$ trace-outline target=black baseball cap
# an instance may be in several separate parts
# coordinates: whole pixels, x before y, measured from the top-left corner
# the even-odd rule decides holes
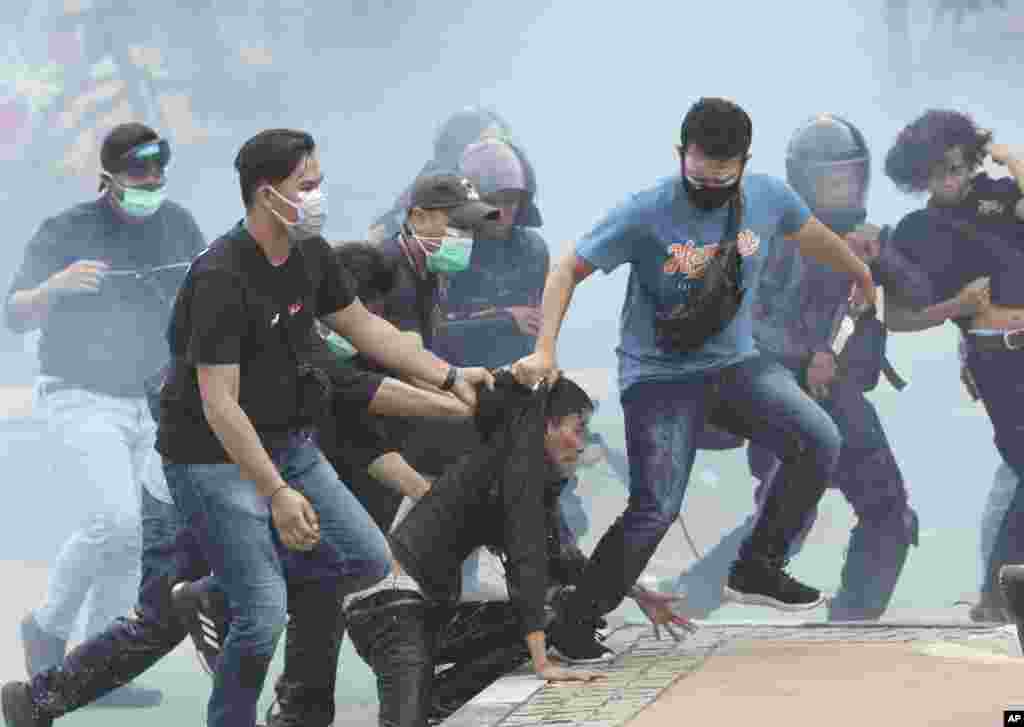
[[[103,142],[100,154],[100,159],[103,169],[112,174],[128,172],[129,173],[143,174],[155,165],[162,171],[170,161],[170,150],[169,143],[158,135],[156,131],[144,124],[133,122],[119,125],[112,129]]]
[[[497,220],[500,216],[500,209],[482,201],[477,190],[470,180],[462,176],[451,174],[421,176],[415,181],[410,199],[410,209],[417,207],[424,209],[449,209],[449,221],[451,226],[461,229],[473,230],[483,222]]]

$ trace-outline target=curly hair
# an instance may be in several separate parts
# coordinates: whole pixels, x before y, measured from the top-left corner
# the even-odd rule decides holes
[[[943,161],[946,153],[951,147],[962,146],[966,163],[973,172],[980,166],[984,158],[986,145],[991,141],[992,133],[978,127],[969,115],[958,111],[930,109],[903,129],[897,137],[885,160],[885,173],[897,187],[906,192],[915,194],[927,191],[930,174],[935,165]]]

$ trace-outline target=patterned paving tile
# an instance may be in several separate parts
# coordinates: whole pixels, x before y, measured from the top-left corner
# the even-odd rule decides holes
[[[1008,629],[981,625],[911,623],[841,624],[747,623],[733,624],[705,623],[697,633],[679,644],[668,638],[656,640],[648,627],[629,625],[616,630],[606,641],[618,654],[614,661],[599,668],[608,677],[600,682],[586,685],[544,685],[525,671],[502,679],[446,721],[444,727],[593,727],[623,727],[677,681],[695,672],[714,653],[725,653],[753,640],[788,640],[806,642],[843,641],[849,643],[922,642],[948,642],[987,648],[997,652],[1013,652],[1017,638]],[[508,680],[514,688],[502,689],[501,684]]]

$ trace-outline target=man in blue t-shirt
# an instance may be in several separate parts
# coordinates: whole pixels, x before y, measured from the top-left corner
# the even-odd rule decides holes
[[[793,579],[784,570],[788,546],[823,493],[840,451],[840,438],[835,424],[780,365],[760,359],[753,342],[751,303],[767,248],[787,237],[795,239],[802,253],[852,276],[862,296],[873,303],[875,292],[871,273],[841,239],[812,217],[805,203],[782,181],[762,175],[743,176],[753,131],[749,116],[732,101],[707,97],[693,106],[683,121],[679,150],[683,174],[666,179],[614,209],[561,260],[548,279],[542,306],[543,322],[535,353],[515,363],[514,370],[525,384],[556,375],[555,348],[557,334],[575,287],[598,267],[607,273],[628,262],[632,268],[621,316],[620,377],[631,478],[628,507],[601,539],[576,590],[559,605],[559,623],[551,634],[554,646],[571,662],[605,659],[607,650],[593,639],[593,621],[617,607],[641,573],[680,511],[695,454],[697,433],[706,418],[771,450],[782,461],[755,525],[730,570],[725,592],[729,599],[793,611],[816,607],[824,601],[820,592]],[[716,297],[716,290],[730,291],[738,284],[742,293],[737,308],[732,293]],[[721,309],[735,309],[725,320],[713,320]]]

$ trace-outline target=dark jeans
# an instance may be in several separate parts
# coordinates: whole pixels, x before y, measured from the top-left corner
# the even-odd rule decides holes
[[[874,406],[859,389],[843,386],[839,382],[822,405],[836,423],[843,440],[839,460],[830,485],[843,493],[857,516],[857,523],[851,533],[838,592],[829,604],[829,619],[834,620],[866,620],[880,618],[888,606],[911,546],[918,543],[917,515],[909,505],[904,481]],[[753,528],[753,516],[724,537],[711,551],[680,578],[676,587],[687,590],[688,604],[704,616],[721,606],[721,585],[743,539]],[[759,508],[763,503],[777,462],[771,452],[752,444],[747,451],[753,474],[763,480],[758,486],[754,497]],[[812,509],[789,553],[794,556],[813,524],[816,513]]]
[[[279,638],[285,627],[289,585],[324,589],[325,598],[336,607],[346,593],[368,587],[382,579],[390,569],[390,553],[383,535],[313,444],[305,441],[274,455],[283,479],[307,498],[318,514],[321,541],[311,552],[289,551],[281,543],[272,525],[268,498],[259,495],[253,482],[242,478],[237,464],[164,464],[171,493],[197,539],[228,599],[232,623],[217,666],[207,716],[209,727],[251,727],[255,723],[257,701]]]
[[[973,342],[972,337],[968,336],[968,364],[995,432],[995,443],[1002,457],[1018,478],[1018,486],[996,537],[993,549],[989,557],[985,594],[998,603],[1003,601],[998,584],[998,572],[1002,565],[1024,563],[1024,489],[1020,484],[1024,475],[1024,351],[978,351]]]
[[[496,679],[521,665],[528,657],[516,609],[508,602],[465,604],[453,607],[431,604],[426,601],[387,606],[388,592],[377,594],[380,605],[366,610],[352,610],[348,616],[350,638],[358,654],[374,672],[377,679],[380,727],[425,727],[428,721],[446,718]],[[453,665],[439,674],[435,674],[437,666]]]
[[[574,617],[589,618],[615,610],[640,575],[680,511],[696,452],[697,436],[707,418],[718,427],[763,445],[782,460],[752,531],[740,547],[740,558],[783,559],[806,519],[816,507],[835,468],[840,448],[839,432],[827,413],[801,390],[788,369],[758,356],[725,369],[679,381],[635,384],[622,394],[631,485],[627,508],[599,541],[578,587],[569,599],[568,610]]]
[[[170,601],[170,589],[177,581],[198,579],[210,570],[175,507],[157,500],[142,489],[142,573],[137,605],[131,615],[116,620],[104,631],[78,646],[67,655],[62,664],[39,673],[31,681],[32,698],[43,716],[56,718],[89,704],[110,691],[133,680],[171,651],[185,638],[186,633],[174,616]]]

